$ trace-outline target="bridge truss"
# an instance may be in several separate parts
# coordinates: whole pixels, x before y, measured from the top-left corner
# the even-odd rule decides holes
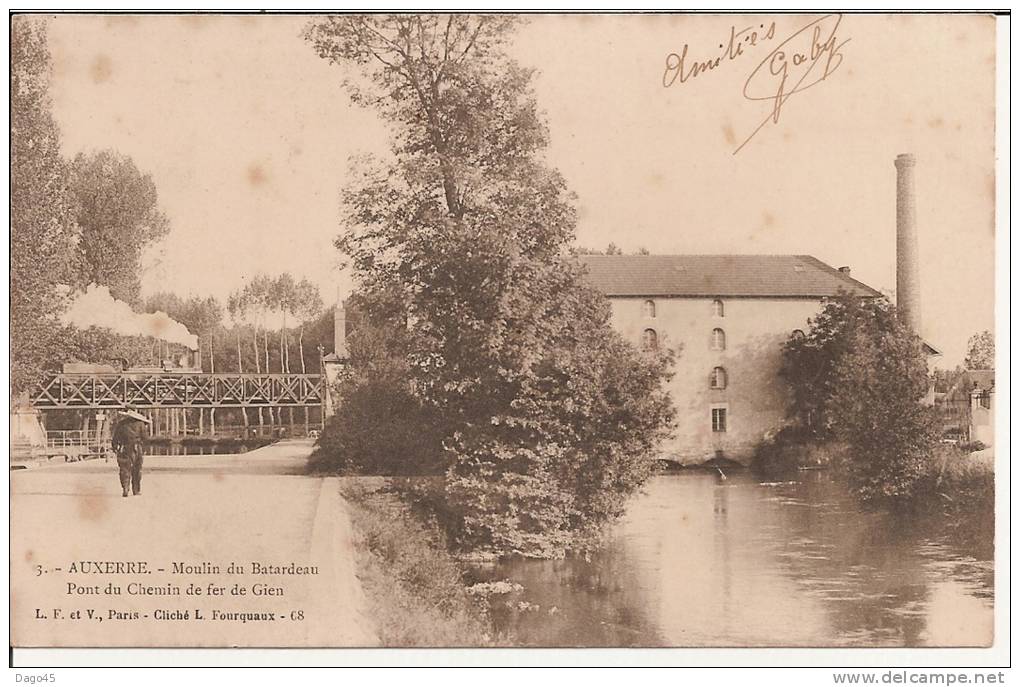
[[[319,406],[322,402],[322,379],[320,375],[302,374],[225,374],[179,373],[141,374],[128,372],[116,374],[84,374],[62,373],[53,375],[39,384],[30,396],[30,403],[38,409],[165,408],[276,407],[302,407]]]

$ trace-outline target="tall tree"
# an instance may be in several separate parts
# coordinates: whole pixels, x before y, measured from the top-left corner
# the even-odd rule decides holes
[[[280,344],[281,372],[290,372],[289,363],[289,345],[287,337],[287,331],[288,317],[293,317],[296,305],[296,292],[297,284],[289,273],[283,273],[274,280],[272,286],[272,300],[274,310],[278,311],[281,317]]]
[[[921,340],[897,318],[895,309],[887,299],[862,299],[845,294],[831,301],[812,321],[807,335],[791,337],[785,346],[782,373],[793,389],[791,415],[812,428],[821,437],[838,439],[850,447],[842,466],[855,492],[865,501],[903,502],[913,496],[923,479],[936,436],[934,412],[922,403],[928,388],[929,378]]]
[[[269,330],[268,325],[269,314],[273,306],[273,279],[263,274],[258,274],[242,289],[243,299],[247,310],[250,314],[253,324],[253,340],[256,357],[256,372],[270,374]],[[268,410],[271,425],[275,423],[273,410],[270,406]],[[259,425],[263,425],[263,412],[260,406],[259,411]],[[259,336],[262,332],[262,350],[259,349]],[[258,359],[262,355],[262,362]]]
[[[108,286],[114,297],[134,305],[138,305],[140,288],[140,261],[144,247],[163,237],[169,230],[168,220],[159,208],[155,185],[150,176],[141,172],[130,158],[108,150],[90,154],[78,154],[71,164],[71,187],[76,203],[76,216],[82,235],[79,251],[82,286],[92,283]]]
[[[235,291],[228,296],[227,303],[227,311],[230,322],[235,335],[237,360],[237,370],[239,374],[244,374],[244,368],[242,356],[241,335],[241,330],[244,323],[244,305],[242,293]],[[246,434],[249,423],[247,412],[247,408],[242,406],[241,410],[242,416],[242,420]]]
[[[994,369],[995,365],[995,344],[994,335],[987,330],[971,336],[968,342],[968,352],[963,365],[968,369]]]
[[[406,326],[408,384],[426,409],[441,416],[450,463],[446,476],[446,501],[453,510],[456,539],[464,546],[539,555],[553,553],[622,511],[624,501],[646,477],[649,455],[672,417],[668,396],[660,387],[669,366],[669,354],[642,356],[610,329],[607,302],[585,284],[581,268],[566,252],[574,237],[575,214],[561,176],[542,160],[548,136],[530,87],[532,72],[517,65],[504,51],[516,18],[502,15],[348,16],[312,20],[305,34],[321,57],[355,69],[346,82],[355,101],[374,108],[393,126],[392,161],[367,159],[358,166],[359,182],[345,193],[346,230],[336,245],[350,257],[372,326]]]
[[[299,322],[299,351],[302,375],[307,372],[305,360],[304,341],[305,328],[307,323],[319,316],[323,309],[323,302],[318,289],[308,279],[302,279],[296,284],[295,295],[296,316]]]
[[[227,314],[236,338],[237,370],[239,374],[244,374],[243,364],[240,334],[244,318],[241,293],[237,292],[233,292],[228,296],[227,303]]]
[[[304,278],[294,284],[291,307],[298,322],[298,342],[301,374],[307,374],[304,345],[305,328],[308,321],[314,319],[322,310],[322,301],[318,289],[310,282]],[[309,422],[309,410],[307,406],[303,410],[304,423],[307,428]]]
[[[55,285],[73,283],[73,257],[79,237],[73,210],[73,198],[69,191],[66,163],[61,159],[59,132],[52,115],[49,93],[50,63],[45,23],[29,16],[13,16],[10,25],[10,222],[10,309],[11,387],[14,393],[25,390],[39,379],[48,360],[60,346],[58,317],[67,305]]]

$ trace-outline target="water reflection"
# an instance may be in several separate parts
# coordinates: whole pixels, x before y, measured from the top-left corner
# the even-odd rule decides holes
[[[654,477],[596,554],[559,561],[512,560],[478,572],[485,579],[510,579],[525,586],[525,593],[496,608],[496,620],[520,645],[549,646],[987,646],[992,640],[993,566],[984,546],[971,551],[947,540],[943,533],[927,531],[884,513],[863,512],[822,473],[809,473],[795,482],[760,482],[745,473],[722,480],[716,475],[687,473]]]
[[[179,442],[149,441],[145,443],[144,450],[145,455],[175,456],[196,455],[229,455],[243,453],[272,443],[266,439],[256,439],[248,441],[243,440],[231,441],[204,441],[200,440]]]

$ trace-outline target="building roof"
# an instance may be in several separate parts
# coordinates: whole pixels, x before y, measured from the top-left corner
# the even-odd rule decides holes
[[[962,372],[958,377],[946,396],[953,398],[962,397],[969,397],[971,391],[987,392],[995,388],[995,374],[994,370],[982,369],[970,369]]]
[[[578,258],[587,267],[590,282],[607,296],[663,296],[796,297],[834,297],[841,291],[864,297],[879,297],[879,292],[809,255],[735,255],[583,255]]]

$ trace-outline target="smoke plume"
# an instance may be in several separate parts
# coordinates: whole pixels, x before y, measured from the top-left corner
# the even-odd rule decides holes
[[[192,350],[198,350],[198,337],[190,333],[186,326],[176,321],[163,312],[136,314],[129,305],[112,297],[107,287],[90,284],[85,292],[77,294],[70,306],[62,317],[64,323],[81,328],[87,328],[92,326],[108,328],[117,333],[128,336],[149,336],[185,346]]]

